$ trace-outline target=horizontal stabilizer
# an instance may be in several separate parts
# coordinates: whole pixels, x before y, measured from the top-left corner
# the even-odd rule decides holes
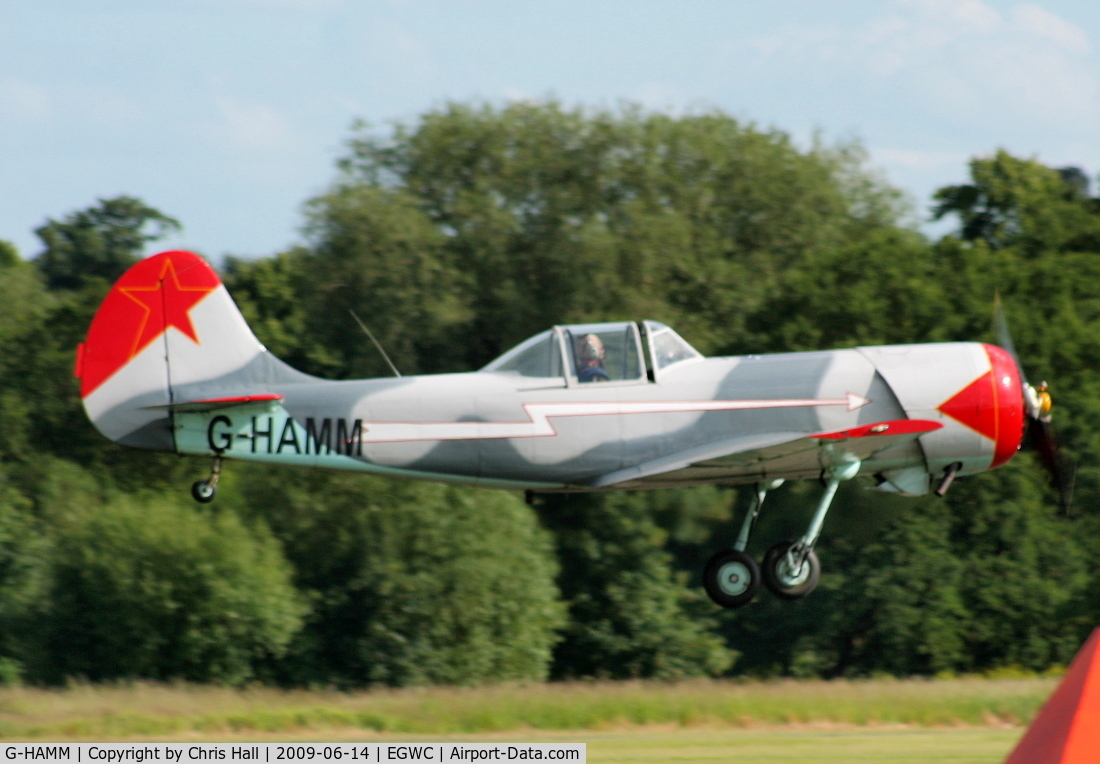
[[[271,393],[260,394],[203,399],[150,406],[145,408],[158,409],[176,412],[199,413],[234,407],[254,403],[272,403],[283,399],[282,395]]]

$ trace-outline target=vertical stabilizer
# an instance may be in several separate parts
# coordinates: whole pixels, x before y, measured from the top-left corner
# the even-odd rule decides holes
[[[214,270],[201,257],[186,251],[167,251],[135,263],[113,286],[93,319],[86,341],[78,350],[76,374],[81,379],[81,395],[87,414],[99,431],[112,440],[130,446],[162,450],[174,450],[170,405],[176,402],[181,390],[222,378],[252,363],[266,351],[250,330]]]

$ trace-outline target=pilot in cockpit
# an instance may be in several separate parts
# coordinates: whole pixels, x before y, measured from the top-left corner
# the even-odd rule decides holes
[[[589,333],[582,336],[576,340],[575,349],[578,381],[582,383],[598,381],[609,381],[610,377],[603,367],[606,350],[601,340],[597,335]]]

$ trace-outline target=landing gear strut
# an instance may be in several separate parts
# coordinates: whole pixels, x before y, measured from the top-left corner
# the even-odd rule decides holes
[[[745,551],[754,525],[757,519],[768,490],[777,487],[784,481],[777,480],[764,484],[755,484],[752,502],[744,520],[734,548],[717,552],[708,560],[703,573],[703,583],[708,595],[719,606],[730,609],[741,607],[751,601],[755,596],[761,583],[761,572],[756,562]]]
[[[793,600],[806,596],[816,588],[820,578],[820,564],[813,548],[820,535],[822,525],[841,481],[851,479],[859,472],[860,463],[857,459],[843,462],[827,470],[825,474],[827,478],[826,486],[815,513],[805,534],[796,542],[782,541],[770,548],[766,554],[763,563],[764,583],[772,593],[781,598]]]
[[[214,500],[216,493],[216,487],[220,474],[222,461],[220,456],[215,456],[213,462],[212,469],[210,477],[205,480],[199,480],[192,484],[191,489],[191,493],[194,499],[200,503],[208,503]]]
[[[796,541],[782,541],[769,548],[760,567],[744,552],[767,491],[781,484],[782,480],[756,485],[754,499],[745,518],[737,541],[733,549],[720,551],[710,558],[704,570],[704,588],[715,603],[726,608],[738,608],[750,602],[758,591],[761,577],[765,586],[778,597],[791,600],[801,598],[812,592],[819,582],[821,570],[814,548],[824,521],[840,483],[857,475],[862,464],[857,459],[844,459],[825,471],[826,487],[806,533]]]

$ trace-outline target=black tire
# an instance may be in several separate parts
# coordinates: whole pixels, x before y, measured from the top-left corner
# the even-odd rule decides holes
[[[191,489],[191,493],[196,502],[205,503],[213,501],[216,495],[216,486],[210,484],[203,479],[192,484]]]
[[[743,552],[731,549],[717,552],[708,560],[703,573],[704,588],[711,599],[719,606],[729,609],[737,608],[749,603],[755,596],[760,586],[761,576],[760,570],[755,560]]]
[[[819,561],[814,551],[811,549],[797,572],[792,572],[786,554],[794,544],[789,541],[782,541],[771,547],[765,555],[762,565],[764,583],[771,592],[781,598],[791,600],[799,599],[811,593],[816,587],[820,579],[821,570]]]

